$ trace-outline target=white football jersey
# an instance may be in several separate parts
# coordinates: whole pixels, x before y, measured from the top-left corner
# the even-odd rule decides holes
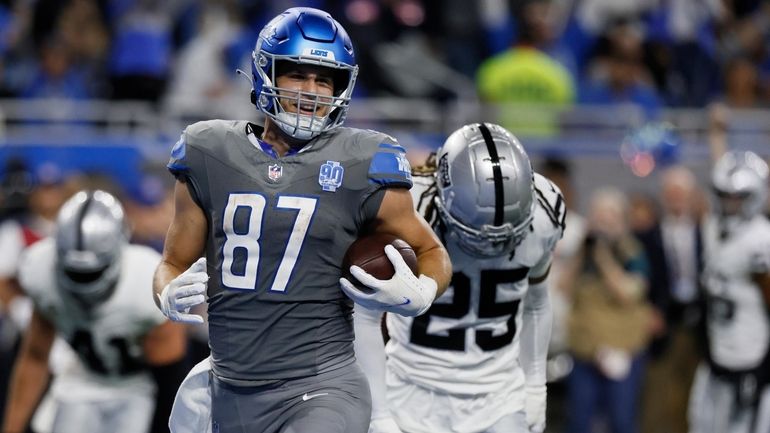
[[[390,339],[386,347],[389,368],[397,374],[423,387],[453,394],[480,394],[497,392],[510,387],[518,388],[524,386],[524,373],[519,364],[519,330],[523,324],[521,303],[528,289],[528,277],[541,277],[549,267],[553,248],[563,232],[565,205],[560,192],[548,179],[536,173],[535,182],[538,199],[531,231],[513,253],[498,257],[484,259],[469,255],[451,242],[445,246],[452,260],[453,276],[451,285],[424,315],[413,318],[387,314],[387,323]],[[425,215],[426,208],[432,208],[433,177],[414,176],[412,191],[416,207],[433,224],[436,215]]]
[[[72,362],[57,377],[53,392],[71,398],[106,398],[114,394],[116,387],[133,389],[137,391],[154,392],[154,383],[143,363],[142,339],[150,330],[166,320],[153,301],[151,288],[154,271],[160,260],[160,255],[148,247],[128,244],[121,258],[123,262],[119,279],[114,292],[107,300],[90,309],[84,307],[57,287],[55,263],[56,253],[54,240],[49,238],[35,244],[26,251],[20,262],[19,281],[39,312],[56,327],[58,335],[70,345],[78,355],[76,362]]]
[[[770,272],[770,222],[763,216],[758,216],[731,232],[725,239],[720,238],[717,221],[710,219],[704,226],[704,274],[703,279],[708,303],[707,320],[708,342],[711,357],[716,364],[725,368],[739,370],[757,367],[770,350],[770,319],[767,306],[760,287],[752,281],[752,274]]]

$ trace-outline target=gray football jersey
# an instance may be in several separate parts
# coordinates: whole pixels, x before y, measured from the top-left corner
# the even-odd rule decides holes
[[[214,371],[221,379],[235,383],[307,376],[337,368],[353,360],[352,303],[339,288],[343,256],[349,246],[376,215],[386,187],[411,187],[410,168],[403,149],[389,136],[374,131],[338,128],[309,142],[298,152],[291,152],[279,158],[268,144],[258,140],[259,128],[247,122],[214,120],[189,125],[172,151],[169,169],[180,180],[187,183],[196,201],[207,216],[209,225],[206,252],[209,269],[209,339]]]

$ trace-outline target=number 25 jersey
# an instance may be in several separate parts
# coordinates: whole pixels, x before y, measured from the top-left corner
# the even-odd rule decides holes
[[[506,388],[524,386],[524,374],[519,365],[519,330],[522,324],[522,312],[521,303],[528,289],[528,278],[542,276],[549,267],[552,251],[562,234],[565,206],[559,190],[543,176],[535,174],[538,203],[530,231],[515,251],[498,257],[482,258],[468,255],[454,243],[448,242],[446,247],[452,261],[453,273],[451,285],[423,316],[409,318],[391,314],[387,315],[387,326],[391,338],[386,347],[389,368],[400,376],[423,387],[453,394],[478,394],[493,393]],[[433,178],[415,177],[412,191],[418,211],[422,213],[430,206],[429,194],[422,194],[432,186]]]
[[[410,168],[402,148],[391,138],[378,132],[347,128],[337,128],[310,141],[300,150],[278,157],[269,145],[259,140],[259,128],[247,122],[214,120],[190,125],[173,150],[169,167],[179,180],[185,182],[208,220],[208,231],[205,251],[209,268],[208,296],[209,332],[213,371],[225,382],[248,385],[254,382],[308,376],[338,368],[354,361],[353,347],[352,304],[339,287],[343,257],[348,247],[377,213],[386,187],[411,187]]]

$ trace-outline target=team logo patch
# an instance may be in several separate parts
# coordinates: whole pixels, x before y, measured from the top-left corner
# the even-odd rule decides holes
[[[319,175],[318,181],[324,191],[335,192],[342,184],[344,173],[344,167],[342,167],[338,161],[328,161],[321,165]]]
[[[330,60],[336,60],[335,57],[334,52],[332,51],[316,48],[308,48],[310,47],[304,49],[302,54],[307,56],[320,57]]]
[[[410,164],[408,160],[404,154],[399,153],[396,156],[398,166],[398,170],[408,179],[411,180],[411,168]]]
[[[441,185],[444,188],[451,186],[451,180],[449,174],[448,154],[443,154],[439,160],[438,165],[438,178]]]
[[[282,176],[282,166],[277,164],[273,164],[268,167],[268,176],[271,181],[275,181],[279,180]]]

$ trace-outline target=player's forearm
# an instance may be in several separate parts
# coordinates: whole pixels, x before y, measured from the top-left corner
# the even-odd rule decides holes
[[[3,427],[3,433],[20,433],[25,432],[34,410],[37,405],[47,386],[50,374],[48,368],[47,362],[29,357],[18,357],[12,376],[5,411]]]
[[[712,164],[716,162],[727,150],[727,125],[729,113],[727,108],[721,104],[713,104],[709,109],[709,121],[707,138]]]
[[[550,339],[552,323],[552,313],[546,280],[536,283],[531,283],[524,301],[523,310],[521,342],[521,364],[525,374],[526,384],[530,386],[543,386],[546,382],[546,370],[548,347]]]
[[[433,279],[437,284],[437,289],[436,298],[440,297],[446,290],[450,283],[452,273],[451,262],[445,249],[440,245],[422,252],[417,256],[419,272]]]

